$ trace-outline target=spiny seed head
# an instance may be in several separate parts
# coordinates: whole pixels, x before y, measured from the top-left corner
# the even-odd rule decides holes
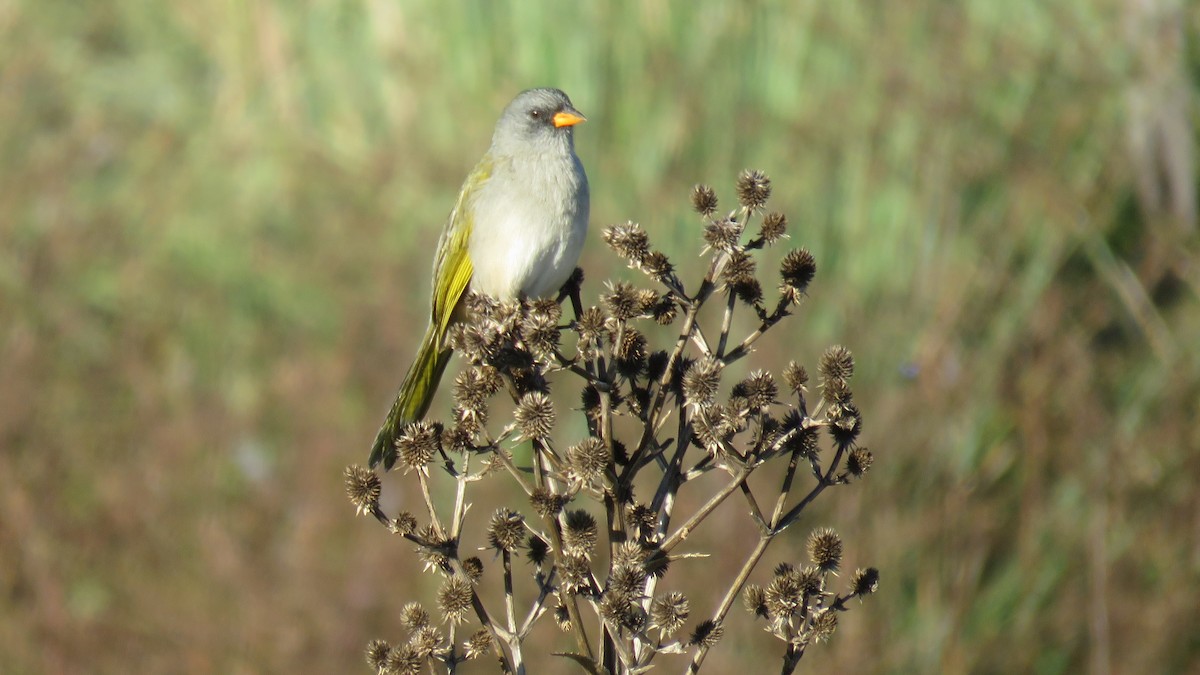
[[[754,170],[743,170],[739,175],[736,182],[736,189],[739,203],[745,208],[753,210],[759,210],[765,205],[771,194],[771,181],[762,171]]]
[[[860,477],[868,471],[873,462],[873,454],[865,447],[855,447],[851,452],[847,461],[847,469],[852,476]]]
[[[816,263],[811,253],[804,248],[787,253],[780,266],[781,282],[780,291],[788,302],[795,304],[799,302],[816,273]]]
[[[856,405],[850,404],[832,406],[828,415],[830,423],[828,427],[829,433],[840,446],[851,446],[861,432],[862,426],[862,417]]]
[[[547,394],[540,392],[531,392],[522,397],[514,413],[514,417],[523,437],[531,439],[548,437],[553,429],[555,420],[555,414],[552,402]]]
[[[566,513],[563,531],[563,544],[566,554],[574,556],[590,556],[598,538],[598,529],[594,516],[583,510],[573,510]]]
[[[814,566],[806,566],[801,570],[793,570],[790,574],[794,574],[803,593],[811,597],[817,596],[823,591],[824,581],[824,577],[820,569]]]
[[[804,591],[798,575],[791,569],[781,574],[777,573],[764,591],[764,599],[769,616],[776,617],[789,617],[795,614],[804,604]]]
[[[812,623],[812,639],[814,644],[829,640],[837,628],[838,620],[837,614],[833,609],[826,608],[816,615]]]
[[[623,566],[615,567],[609,578],[608,587],[610,591],[631,595],[639,596],[644,592],[647,576],[644,570],[639,566]]]
[[[523,517],[518,513],[502,507],[495,512],[489,524],[488,535],[490,546],[498,551],[504,551],[513,552],[519,547],[525,534],[524,521]]]
[[[783,374],[785,380],[793,394],[802,395],[807,392],[806,384],[809,378],[806,369],[801,365],[794,361],[790,361],[786,367]]]
[[[746,588],[743,597],[745,609],[757,615],[764,618],[768,616],[768,612],[766,600],[766,592],[762,587],[756,584],[749,584]]]
[[[552,493],[545,488],[536,488],[533,492],[530,497],[531,504],[537,513],[544,517],[554,516],[559,513],[567,502],[568,498],[564,495]]]
[[[638,527],[643,538],[648,538],[654,531],[658,521],[657,513],[644,504],[635,504],[628,508],[628,520],[631,526]]]
[[[610,283],[608,285],[609,293],[601,295],[601,301],[612,317],[618,320],[627,320],[639,316],[644,310],[641,297],[637,289],[631,284],[627,282]]]
[[[797,426],[795,431],[784,445],[784,449],[788,452],[796,452],[800,456],[811,460],[816,458],[820,455],[819,432],[818,426],[801,427]]]
[[[372,513],[377,507],[381,491],[381,484],[378,476],[375,472],[358,465],[351,465],[344,470],[345,486],[347,494],[359,515]]]
[[[822,382],[822,397],[832,406],[845,406],[851,403],[853,398],[853,394],[847,379],[837,379],[827,379]]]
[[[528,538],[526,544],[528,550],[527,557],[534,565],[541,566],[546,559],[549,552],[549,546],[547,542],[536,535],[531,534]]]
[[[710,648],[720,641],[723,635],[723,627],[719,622],[709,619],[700,623],[693,631],[689,640],[689,645],[699,645]]]
[[[578,320],[577,327],[581,338],[592,339],[598,339],[605,331],[605,316],[603,311],[599,307],[591,306],[585,310]]]
[[[648,553],[641,545],[634,541],[626,541],[618,545],[614,551],[612,565],[614,568],[631,567],[635,567],[640,568],[647,557]]]
[[[558,322],[562,317],[562,307],[554,298],[550,297],[532,299],[529,303],[528,310],[530,314],[547,317],[553,322]]]
[[[769,245],[773,244],[786,235],[787,222],[787,218],[783,213],[777,212],[771,212],[766,214],[763,218],[760,229],[760,236],[764,243]]]
[[[670,556],[660,548],[654,547],[648,550],[648,555],[643,564],[643,566],[647,573],[658,579],[663,578],[669,569],[671,562]]]
[[[408,424],[397,439],[396,444],[400,460],[406,471],[413,469],[423,470],[440,449],[442,424],[425,420],[420,420]]]
[[[863,596],[873,593],[878,589],[879,579],[879,570],[873,568],[859,569],[856,570],[851,580],[851,589],[854,594],[858,596]]]
[[[659,325],[664,326],[670,325],[677,318],[678,309],[676,304],[670,295],[664,294],[655,305],[652,310],[655,322]]]
[[[644,334],[628,325],[622,333],[620,343],[615,346],[614,355],[618,371],[627,378],[632,378],[638,375],[645,366],[648,342]]]
[[[657,280],[664,280],[670,277],[674,269],[672,264],[667,256],[663,253],[659,251],[651,251],[643,260],[641,266],[642,270]]]
[[[651,625],[659,630],[663,636],[670,636],[679,630],[690,616],[690,603],[684,594],[677,592],[671,592],[655,598],[651,605],[650,612]]]
[[[377,639],[369,642],[367,646],[365,656],[369,667],[377,671],[381,670],[384,666],[388,655],[390,651],[390,647],[386,641]]]
[[[835,345],[830,347],[825,351],[820,360],[818,370],[825,380],[839,379],[843,380],[848,379],[853,375],[854,367],[854,360],[850,351],[842,345]]]
[[[843,541],[835,531],[829,528],[819,528],[811,533],[807,542],[807,551],[813,563],[824,572],[834,572],[838,570],[843,554]]]
[[[477,583],[482,577],[484,569],[482,560],[478,556],[473,556],[463,560],[462,563],[463,572],[472,583]]]
[[[724,366],[722,362],[712,357],[707,356],[691,364],[685,373],[683,379],[683,392],[688,404],[696,408],[708,407],[713,403],[719,385],[721,372]]]
[[[560,597],[554,609],[554,619],[561,632],[569,632],[572,628],[572,624],[569,610],[564,601]]]
[[[427,658],[443,650],[443,645],[444,637],[438,629],[432,626],[428,625],[423,627],[411,635],[409,643],[422,658]]]
[[[743,230],[743,225],[731,217],[721,219],[708,223],[705,227],[704,238],[707,248],[721,251],[732,252],[737,246]]]
[[[417,530],[418,522],[416,518],[412,513],[406,511],[400,513],[391,521],[390,528],[394,533],[401,534],[411,534]]]
[[[773,378],[769,373],[760,370],[752,373],[733,388],[732,395],[745,398],[750,408],[755,411],[769,406],[777,402],[778,389]]]
[[[649,255],[649,244],[647,232],[639,225],[630,221],[623,225],[616,225],[610,226],[603,231],[604,242],[619,255],[629,261],[632,266],[638,266]]]
[[[418,603],[414,602],[410,602],[402,607],[400,614],[400,621],[402,626],[411,632],[429,624],[430,620],[428,612]]]
[[[539,359],[545,360],[552,356],[559,343],[560,334],[558,328],[557,319],[545,313],[531,312],[525,318],[521,325],[521,333],[523,341],[531,353]]]
[[[465,658],[469,660],[475,659],[489,652],[492,645],[492,639],[491,635],[487,629],[480,629],[474,633],[464,642],[463,649]]]
[[[452,576],[445,581],[438,593],[438,608],[446,620],[456,624],[461,622],[472,605],[473,591],[471,584],[468,580],[458,576]]]
[[[391,649],[388,654],[382,672],[392,675],[419,675],[423,659],[411,645],[405,644]]]
[[[645,611],[638,605],[633,602],[633,598],[628,594],[608,592],[604,595],[600,604],[600,612],[602,617],[609,622],[620,626],[636,633],[641,631],[645,627],[647,615]]]
[[[737,250],[731,253],[722,271],[722,275],[727,282],[732,285],[752,281],[756,270],[756,264],[752,256],[745,251]]]
[[[590,564],[586,557],[567,554],[563,556],[560,571],[562,581],[562,586],[565,591],[572,594],[589,593],[592,589]]]
[[[756,306],[760,304],[763,297],[763,293],[761,283],[755,278],[749,277],[732,284],[731,287],[734,293],[739,300],[747,305]]]
[[[712,215],[717,210],[718,204],[718,199],[714,190],[708,185],[697,184],[692,188],[691,199],[694,210],[701,215],[707,217]]]
[[[606,445],[601,439],[590,437],[569,448],[567,452],[568,465],[573,476],[584,482],[589,482],[601,477],[613,458]]]

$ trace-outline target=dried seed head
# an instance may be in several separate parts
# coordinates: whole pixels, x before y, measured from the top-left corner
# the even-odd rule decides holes
[[[641,545],[634,541],[624,541],[614,549],[612,564],[613,568],[632,567],[640,568],[647,557],[648,553]]]
[[[862,418],[857,406],[852,403],[847,404],[831,406],[828,416],[830,423],[828,427],[829,433],[840,446],[851,446],[862,430]]]
[[[492,645],[492,639],[491,635],[487,629],[480,629],[473,634],[464,642],[463,649],[465,658],[469,660],[475,659],[489,652]]]
[[[572,475],[580,481],[589,482],[600,478],[612,460],[612,456],[604,442],[594,437],[590,437],[568,449],[567,454],[568,465]]]
[[[555,420],[555,414],[552,402],[547,394],[540,392],[532,392],[522,397],[514,413],[515,420],[524,438],[533,439],[547,438],[552,432]]]
[[[788,565],[787,569],[777,570],[771,582],[764,590],[764,601],[768,616],[776,618],[786,618],[792,616],[804,606],[804,591],[799,574]]]
[[[447,543],[432,525],[425,525],[415,535],[426,544],[417,546],[417,556],[423,563],[424,571],[434,571],[446,574],[452,572],[448,557],[442,550],[443,545]]]
[[[390,651],[390,647],[386,641],[376,639],[368,643],[365,656],[369,667],[377,671],[381,670],[385,666],[387,657]]]
[[[628,520],[631,526],[637,527],[640,531],[641,538],[649,538],[655,530],[658,520],[657,513],[644,504],[635,504],[628,508]]]
[[[400,613],[400,621],[402,626],[411,632],[419,629],[424,626],[429,625],[430,621],[428,612],[418,603],[411,602],[404,605]]]
[[[742,302],[748,305],[757,306],[761,303],[763,296],[762,286],[756,278],[751,277],[733,284],[731,287],[736,297]]]
[[[854,574],[851,580],[851,589],[854,594],[858,596],[863,596],[873,593],[878,589],[879,579],[879,571],[874,567],[865,569],[857,569]]]
[[[760,229],[760,237],[766,245],[773,244],[786,235],[787,222],[787,218],[784,214],[777,212],[771,212],[766,214],[763,218]]]
[[[381,492],[381,484],[378,475],[374,472],[358,465],[351,465],[344,470],[345,487],[348,497],[354,506],[358,515],[373,513],[378,508],[378,502]]]
[[[604,229],[603,238],[606,244],[634,267],[640,266],[649,254],[649,244],[647,232],[639,225],[630,221],[623,225],[614,225]]]
[[[572,624],[569,610],[564,601],[560,597],[554,609],[554,619],[561,632],[569,632],[572,628]]]
[[[651,251],[642,262],[641,267],[642,270],[657,280],[664,280],[670,277],[673,271],[673,266],[668,257],[663,253],[659,251]]]
[[[802,592],[811,597],[819,596],[823,591],[824,583],[824,577],[819,568],[812,566],[805,566],[803,569],[795,572],[797,578]]]
[[[758,616],[766,618],[769,614],[766,604],[766,594],[764,589],[756,584],[749,584],[746,588],[743,597],[745,608]]]
[[[608,283],[609,293],[601,295],[601,301],[610,314],[617,320],[627,320],[639,316],[643,311],[642,300],[638,291],[633,285],[627,282]]]
[[[563,558],[559,569],[562,580],[562,587],[566,592],[574,594],[590,593],[592,589],[590,564],[586,557],[567,554]]]
[[[801,365],[791,360],[786,367],[783,374],[784,378],[793,394],[802,395],[807,392],[806,385],[809,379],[806,369]]]
[[[524,520],[520,514],[502,507],[495,512],[490,522],[488,530],[488,537],[490,546],[498,551],[504,551],[513,552],[519,547],[525,535]]]
[[[648,341],[642,333],[628,325],[622,333],[620,343],[615,345],[614,357],[618,371],[622,376],[632,379],[641,373],[646,364]]]
[[[406,472],[413,469],[423,470],[439,450],[442,430],[442,424],[425,420],[420,420],[406,425],[396,441],[399,458]]]
[[[578,320],[577,327],[579,333],[582,339],[597,340],[605,333],[605,316],[603,311],[599,307],[591,306],[585,310]]]
[[[527,557],[534,565],[541,566],[546,559],[549,552],[549,546],[547,542],[536,535],[531,535],[528,537],[526,545],[528,550]]]
[[[443,650],[444,637],[438,629],[432,626],[428,625],[421,628],[411,636],[408,644],[423,658],[427,658]]]
[[[759,210],[765,205],[771,194],[771,181],[762,171],[754,170],[743,170],[739,175],[736,182],[736,189],[739,203],[745,208],[753,210]]]
[[[694,629],[689,640],[689,645],[699,645],[710,648],[720,641],[723,634],[723,627],[719,622],[709,619],[702,622]]]
[[[671,592],[655,598],[651,605],[650,612],[651,626],[658,629],[664,637],[672,635],[682,627],[690,615],[690,605],[686,596],[678,592]]]
[[[722,251],[731,252],[737,247],[743,230],[743,225],[731,217],[713,221],[705,226],[704,238],[707,248]]]
[[[723,363],[711,357],[705,357],[691,364],[683,376],[683,392],[687,403],[697,409],[707,407],[713,404],[720,380]]]
[[[784,445],[785,452],[797,452],[800,456],[810,460],[816,459],[820,455],[819,434],[819,426],[800,427],[796,426],[796,431]],[[798,425],[801,423],[798,419],[794,424]]]
[[[833,530],[829,528],[820,528],[811,533],[807,542],[807,551],[813,563],[823,572],[836,572],[839,567],[843,553],[843,543],[839,535]]]
[[[722,271],[723,278],[731,285],[752,281],[756,270],[756,264],[752,256],[744,251],[738,250],[731,253]]]
[[[560,335],[558,328],[557,319],[545,313],[532,312],[526,315],[521,325],[521,333],[523,341],[530,352],[539,360],[548,360],[553,354],[559,343]]]
[[[382,672],[392,675],[419,675],[423,659],[411,645],[406,644],[391,649],[385,662]]]
[[[563,531],[563,544],[565,553],[572,556],[582,556],[589,557],[598,539],[598,529],[594,516],[583,510],[573,510],[566,513]]]
[[[482,577],[484,570],[482,561],[479,557],[473,556],[462,561],[463,572],[472,583],[477,583]]]
[[[530,497],[531,503],[536,512],[543,517],[547,517],[555,515],[561,511],[563,507],[569,499],[564,495],[552,493],[548,490],[544,488],[536,488]]]
[[[644,570],[639,566],[621,566],[613,569],[608,582],[608,588],[611,592],[640,597],[644,592],[647,576]]]
[[[390,528],[394,533],[401,534],[411,534],[417,530],[418,522],[416,518],[412,513],[406,511],[400,513],[391,521]]]
[[[805,293],[808,286],[815,275],[816,269],[816,263],[811,253],[805,249],[790,251],[784,258],[780,266],[781,281],[780,290],[785,299],[792,304],[797,304]]]
[[[473,591],[471,584],[468,580],[458,576],[452,576],[445,581],[438,593],[438,608],[445,618],[445,620],[456,624],[462,622],[472,605]]]
[[[693,187],[691,195],[691,199],[694,210],[702,216],[710,216],[717,210],[718,204],[718,200],[714,190],[710,186],[698,184]]]
[[[812,639],[814,644],[829,640],[836,629],[838,622],[837,614],[833,609],[826,608],[816,615],[812,623]]]
[[[773,378],[769,373],[760,370],[753,373],[733,388],[732,395],[745,397],[751,410],[756,411],[769,406],[777,402],[778,389]]]
[[[851,475],[859,477],[866,473],[873,463],[873,454],[865,447],[855,447],[851,452],[847,461],[847,469]]]
[[[678,309],[676,304],[670,295],[664,294],[654,306],[652,310],[655,322],[659,325],[664,326],[670,325],[677,318]]]
[[[850,351],[842,345],[835,345],[828,348],[823,354],[819,363],[818,370],[824,380],[847,380],[853,375],[854,367],[854,360]]]
[[[616,624],[636,633],[644,629],[647,617],[645,611],[638,605],[633,602],[633,598],[629,594],[608,592],[604,594],[600,606],[600,615],[610,623]]]

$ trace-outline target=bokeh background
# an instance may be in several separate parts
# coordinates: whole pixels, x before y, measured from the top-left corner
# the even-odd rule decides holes
[[[1196,215],[1196,135],[1200,8],[1182,0],[1054,0],[523,3],[379,0],[196,2],[9,0],[0,4],[0,663],[3,673],[161,673],[362,672],[366,640],[399,636],[398,607],[426,592],[411,548],[354,513],[343,495],[340,470],[365,454],[424,325],[431,248],[463,176],[486,147],[497,112],[522,87],[559,85],[591,119],[576,135],[593,187],[593,228],[584,258],[586,294],[627,270],[599,241],[600,226],[635,219],[687,270],[701,247],[686,196],[694,182],[711,182],[731,204],[733,177],[749,166],[775,179],[773,206],[791,217],[791,245],[811,248],[820,268],[801,315],[771,336],[744,366],[778,368],[792,357],[812,366],[826,344],[845,343],[857,356],[856,390],[876,464],[861,485],[828,493],[764,567],[800,556],[808,528],[832,524],[847,539],[847,565],[880,567],[881,591],[844,617],[832,643],[812,649],[804,667],[849,672],[1198,673],[1200,665],[1200,277]],[[739,608],[707,667],[715,672],[773,672],[779,646]],[[716,524],[734,533],[748,521],[733,511]],[[701,617],[717,600],[697,595],[692,610]],[[693,560],[692,578],[724,573]],[[570,672],[567,664],[548,660],[541,672]]]

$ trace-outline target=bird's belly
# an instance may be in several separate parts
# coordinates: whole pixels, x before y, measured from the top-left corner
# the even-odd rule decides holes
[[[472,234],[470,248],[473,270],[471,285],[473,291],[500,298],[512,298],[522,293],[530,297],[541,297],[553,294],[563,285],[574,269],[583,243],[585,228],[574,224],[571,218],[559,218],[558,222],[566,221],[573,224],[566,227],[549,222],[544,217],[540,218],[512,214],[506,218],[475,229]]]

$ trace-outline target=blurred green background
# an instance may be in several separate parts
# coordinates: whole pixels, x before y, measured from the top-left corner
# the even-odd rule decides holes
[[[454,1],[166,2],[0,1],[0,667],[5,673],[154,672],[362,672],[366,640],[399,637],[397,612],[421,579],[412,549],[354,515],[341,490],[341,468],[362,461],[425,321],[430,251],[462,178],[485,148],[498,111],[520,88],[561,86],[591,119],[576,135],[594,195],[585,293],[625,268],[599,241],[600,227],[633,218],[686,269],[700,249],[686,195],[695,182],[713,183],[728,205],[739,169],[762,168],[775,180],[774,206],[790,215],[791,246],[809,246],[820,267],[807,304],[744,365],[779,369],[791,357],[813,366],[825,345],[843,342],[857,355],[856,389],[876,466],[860,486],[825,494],[789,550],[772,550],[757,580],[778,560],[798,557],[808,528],[832,524],[847,539],[847,566],[879,566],[881,592],[845,616],[831,644],[812,649],[805,667],[851,672],[1198,673],[1200,665],[1200,305],[1195,167],[1200,9],[1176,0],[498,3]],[[772,672],[780,647],[739,609],[706,671]],[[695,616],[711,611],[716,598],[693,597]]]

